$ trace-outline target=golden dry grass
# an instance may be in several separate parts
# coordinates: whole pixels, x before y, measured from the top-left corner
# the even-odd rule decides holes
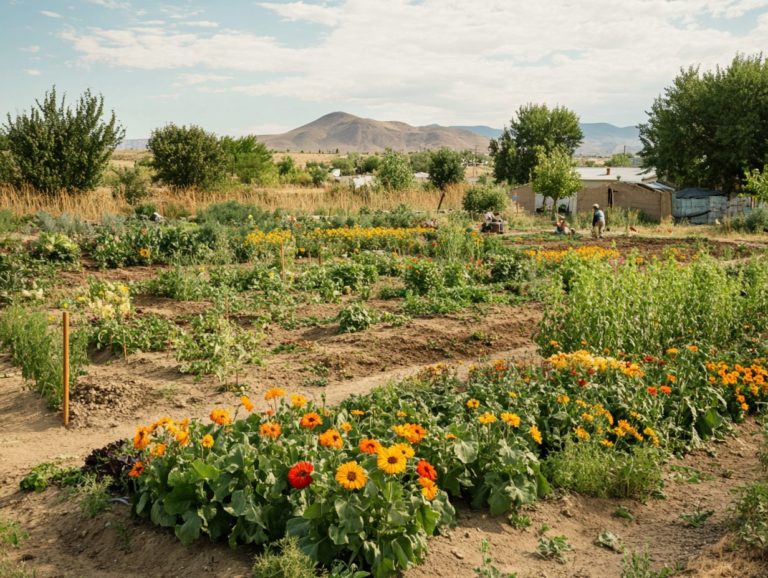
[[[266,210],[282,209],[293,212],[312,213],[326,213],[338,211],[356,212],[363,208],[389,210],[403,204],[413,209],[434,212],[439,199],[439,193],[426,191],[418,188],[393,193],[355,192],[345,187],[318,188],[283,187],[266,189],[254,188],[243,188],[224,191],[204,192],[189,189],[178,191],[162,188],[153,189],[153,195],[144,202],[154,204],[161,214],[178,214],[182,212],[193,214],[211,204],[233,200],[238,202],[254,204]],[[92,192],[76,195],[63,194],[52,196],[42,195],[30,189],[0,188],[0,206],[20,216],[44,211],[53,215],[70,214],[87,220],[100,220],[104,215],[129,213],[132,209],[122,198],[114,198],[109,188],[101,187]],[[460,209],[464,186],[457,186],[448,191],[443,206],[447,210]]]

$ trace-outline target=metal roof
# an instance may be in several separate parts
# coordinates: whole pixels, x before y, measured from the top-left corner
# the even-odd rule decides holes
[[[656,176],[653,170],[637,167],[610,167],[610,172],[608,167],[576,167],[582,181],[605,181],[609,182],[619,180],[623,182],[638,183],[646,181],[656,181]]]
[[[706,198],[714,196],[727,196],[726,193],[712,190],[694,187],[690,187],[677,191],[675,194],[675,198],[680,199],[689,199]]]

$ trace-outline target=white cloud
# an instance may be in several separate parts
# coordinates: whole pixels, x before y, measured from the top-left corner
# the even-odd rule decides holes
[[[18,48],[22,52],[33,54],[37,54],[40,50],[40,46],[36,45],[30,45],[32,46]]]
[[[334,109],[348,107],[384,118],[398,118],[415,124],[442,123],[482,123],[500,125],[524,102],[545,102],[572,107],[587,120],[606,119],[629,124],[640,119],[653,100],[683,66],[700,63],[704,69],[727,64],[737,52],[751,54],[763,49],[768,31],[768,14],[760,13],[747,33],[728,32],[731,19],[768,7],[768,0],[595,0],[581,4],[568,0],[521,3],[491,0],[460,1],[432,0],[346,0],[333,4],[318,2],[260,3],[261,7],[290,21],[321,24],[328,28],[321,36],[312,36],[308,46],[296,47],[244,30],[183,30],[154,25],[130,28],[71,30],[62,34],[87,63],[148,70],[202,71],[178,77],[189,84],[208,75],[238,78],[231,90],[250,95],[298,99],[325,104]],[[197,14],[166,9],[167,16],[176,20],[192,18]],[[204,90],[219,91],[223,88],[208,86]],[[306,24],[295,24],[298,34]]]
[[[284,4],[269,2],[265,2],[258,4],[262,7],[273,11],[289,21],[305,21],[317,23],[328,26],[335,26],[339,21],[340,9],[336,7],[330,7],[322,5],[311,4],[300,1]]]
[[[190,27],[205,28],[216,28],[219,26],[218,23],[206,20],[201,20],[197,21],[189,21],[184,23],[185,25]]]
[[[89,2],[112,10],[119,9],[130,9],[130,3],[126,1],[112,0],[86,0]]]
[[[45,10],[43,10],[39,12],[39,13],[44,16],[51,18],[59,19],[63,17],[62,15],[56,12]]]
[[[185,85],[196,85],[220,82],[231,80],[234,77],[230,76],[211,74],[206,74],[186,73],[178,75],[178,78],[181,83]]]
[[[36,69],[25,69],[24,71],[27,75],[32,76],[39,76],[42,74],[40,70]]]

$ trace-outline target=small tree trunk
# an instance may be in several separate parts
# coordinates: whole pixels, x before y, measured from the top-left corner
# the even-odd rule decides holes
[[[437,208],[437,210],[438,214],[440,210],[443,202],[446,195],[446,191],[444,190],[442,190],[439,202]]]

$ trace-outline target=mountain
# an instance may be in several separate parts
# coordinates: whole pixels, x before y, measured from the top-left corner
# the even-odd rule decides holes
[[[145,150],[147,147],[148,139],[144,138],[145,139],[125,139],[117,146],[117,150]]]
[[[639,131],[635,126],[625,127],[620,127],[607,123],[580,123],[584,137],[582,145],[576,150],[576,154],[586,156],[592,155],[597,156],[607,156],[624,151],[626,146],[626,152],[637,153],[642,147],[639,137]],[[452,127],[471,131],[488,138],[497,138],[502,134],[502,130],[480,125],[482,126],[460,126]]]
[[[445,147],[456,150],[475,149],[485,152],[488,146],[489,138],[475,132],[457,128],[434,125],[418,127],[395,121],[379,121],[358,117],[344,112],[334,112],[321,117],[310,123],[283,134],[257,136],[258,140],[275,150],[283,150],[312,152],[316,151],[363,152],[381,152],[389,148],[398,151],[414,151]]]

